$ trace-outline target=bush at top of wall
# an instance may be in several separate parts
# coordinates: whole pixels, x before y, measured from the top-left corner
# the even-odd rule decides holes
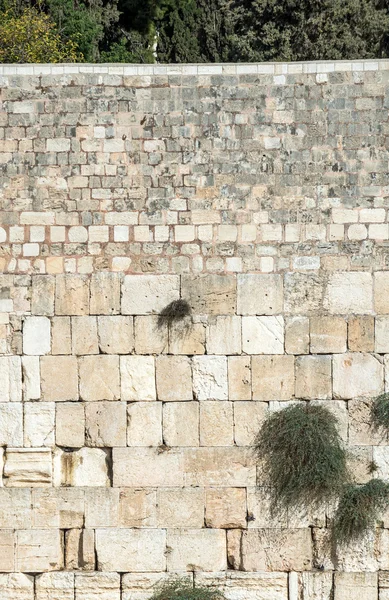
[[[389,393],[384,393],[375,398],[372,405],[371,412],[371,418],[373,426],[377,429],[383,427],[388,433],[389,429]]]
[[[157,586],[150,600],[225,600],[225,597],[221,591],[214,587],[194,586],[193,585],[190,579],[182,578],[177,578],[175,579],[170,579],[163,583]]]

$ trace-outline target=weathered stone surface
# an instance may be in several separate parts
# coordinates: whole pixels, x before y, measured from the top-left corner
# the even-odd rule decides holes
[[[345,573],[339,572],[334,574],[334,600],[355,600],[356,597],[367,598],[370,600],[378,600],[378,596],[377,573]]]
[[[34,580],[33,576],[20,573],[1,574],[0,575],[0,588],[2,600],[35,600],[34,595]]]
[[[60,534],[60,530],[52,529],[40,530],[37,529],[33,530],[18,530],[16,533],[16,570],[33,573],[34,572],[51,571],[60,570],[63,566],[63,553]]]
[[[0,403],[0,446],[11,446],[16,447],[23,446],[23,405],[19,402],[9,402],[5,403]]]
[[[255,461],[252,453],[249,449],[234,447],[217,447],[215,448],[194,448],[186,449],[183,455],[183,467],[185,475],[185,485],[196,486],[243,487],[241,486],[255,485],[256,475]]]
[[[278,513],[271,510],[271,497],[270,490],[266,487],[262,487],[260,479],[259,478],[257,487],[247,489],[247,513],[250,519],[247,524],[248,528],[257,530],[259,528],[267,529],[272,528],[280,529],[288,527],[287,516],[285,513]]]
[[[237,313],[243,315],[270,315],[282,313],[283,303],[283,283],[281,275],[269,274],[239,274],[237,278]]]
[[[166,567],[166,559],[165,555],[166,543],[166,532],[163,530],[120,529],[115,530],[107,529],[97,529],[95,533],[96,539],[96,547],[98,566],[99,570],[109,571],[128,572],[126,571],[141,572],[164,571]],[[138,551],[141,547],[142,551]]]
[[[85,428],[86,442],[88,446],[105,447],[122,446],[126,446],[127,407],[126,402],[111,402],[104,401],[98,402],[87,403],[85,407]]]
[[[265,401],[274,400],[282,401],[292,399],[295,393],[294,364],[294,356],[252,356],[252,387],[253,399]]]
[[[195,398],[199,400],[227,400],[228,396],[227,361],[227,357],[207,356],[194,357],[192,362],[193,388]]]
[[[97,527],[119,527],[119,500],[120,492],[118,488],[104,487],[90,487],[84,489],[85,511],[85,520],[84,524],[86,528],[93,529]]]
[[[52,341],[51,353],[54,355],[71,354],[71,318],[63,316],[64,317],[54,317],[51,321],[51,343]]]
[[[217,571],[226,570],[227,566],[226,557],[226,537],[224,531],[212,529],[187,529],[175,530],[168,530],[167,539],[167,546],[171,549],[167,558],[167,567],[168,571],[186,570],[201,571]]]
[[[156,487],[160,486],[171,487],[179,487],[183,485],[184,481],[184,474],[181,453],[173,450],[158,452],[158,450],[153,448],[113,448],[113,484],[116,488],[118,486],[133,487]]]
[[[325,572],[322,573],[318,572],[303,572],[298,574],[298,598],[302,600],[332,600],[333,582],[333,574]]]
[[[8,447],[6,451],[4,471],[4,485],[10,487],[32,487],[51,486],[52,472],[51,449],[47,448],[36,448],[32,449],[24,448],[12,448]]]
[[[19,356],[0,356],[0,402],[20,402],[22,399],[22,381],[21,360]]]
[[[155,361],[153,356],[121,356],[120,361],[121,391],[121,396],[122,400],[132,401],[136,400],[145,401],[156,400],[155,367]]]
[[[164,489],[158,489],[157,498],[157,519],[158,527],[167,528],[178,528],[187,527],[200,529],[204,527],[204,511],[205,501],[204,490],[200,488],[188,488],[176,489],[172,488]]]
[[[55,432],[55,403],[44,402],[46,403],[25,403],[24,408],[24,447],[36,447],[45,446],[50,447],[54,446],[55,440],[54,432]],[[15,447],[18,444],[10,444]]]
[[[163,440],[162,435],[162,403],[156,402],[136,402],[128,404],[127,421],[127,446],[157,446],[161,445]],[[165,438],[165,442],[169,445],[173,445],[168,443]]]
[[[74,574],[66,572],[50,572],[38,575],[35,580],[36,584],[36,600],[75,600],[74,591]]]
[[[228,356],[228,394],[230,400],[251,400],[251,358],[247,356]]]
[[[51,343],[51,334],[50,319],[43,316],[41,317],[29,317],[24,321],[23,328],[23,353],[29,355],[44,355],[50,353]]]
[[[386,271],[378,271],[374,273],[374,309],[377,314],[389,314],[389,273]]]
[[[242,347],[243,351],[249,354],[283,354],[284,350],[284,321],[283,317],[277,316],[267,316],[263,317],[242,317]]]
[[[23,396],[24,401],[35,400],[39,400],[41,395],[40,369],[39,360],[40,360],[38,356],[22,356]]]
[[[166,401],[184,401],[193,399],[192,384],[192,376],[191,363],[190,358],[178,356],[159,356],[156,360],[156,375],[157,395],[159,400]]]
[[[200,446],[232,446],[234,438],[233,429],[233,403],[224,401],[209,401],[200,403]]]
[[[97,315],[110,315],[120,313],[120,296],[121,278],[119,273],[101,272],[92,275],[90,283],[90,314]]]
[[[136,354],[162,354],[167,352],[169,339],[168,338],[168,328],[166,324],[159,326],[158,323],[158,316],[137,316],[134,318],[135,350]]]
[[[288,577],[286,573],[247,573],[236,571],[229,571],[225,572],[215,573],[195,572],[195,581],[197,586],[214,587],[221,589],[227,600],[239,600],[242,598],[249,600],[288,600]]]
[[[110,400],[118,400],[120,396],[119,356],[111,355],[101,355],[97,356],[84,356],[79,359],[80,387],[80,395],[81,399],[87,401]]]
[[[75,573],[75,600],[120,600],[120,575],[117,573],[103,573],[94,572],[90,573]]]
[[[163,406],[163,439],[167,446],[191,447],[199,445],[200,441],[199,418],[199,402],[179,402],[175,403],[168,403]]]
[[[333,360],[333,391],[335,397],[346,399],[365,396],[376,396],[383,391],[383,366],[375,357],[368,354],[351,353],[340,355],[334,355]]]
[[[119,523],[120,527],[157,527],[157,491],[148,488],[140,489],[126,488],[120,490],[119,499]]]
[[[246,498],[246,490],[242,488],[231,488],[213,489],[211,488],[206,490],[205,521],[207,527],[219,529],[245,528],[247,523],[246,520],[247,513]]]
[[[49,401],[57,401],[78,400],[78,367],[76,357],[70,356],[46,356],[41,358],[40,364],[41,370],[42,400]]]
[[[55,315],[85,315],[89,314],[89,278],[85,276],[65,274],[56,276],[55,305]]]
[[[372,400],[368,398],[363,398],[361,399],[352,399],[348,402],[349,424],[349,443],[352,445],[387,445],[387,433],[384,429],[376,430],[372,425],[371,416]]]
[[[216,317],[209,317],[207,329],[206,338],[207,354],[213,354],[232,355],[241,353],[241,321],[240,317],[234,316],[218,316]]]
[[[154,313],[159,313],[172,301],[179,299],[180,295],[179,288],[179,277],[174,275],[129,275],[125,276],[122,288],[122,299],[121,310],[122,314],[139,315],[144,315]]]
[[[369,314],[373,309],[373,283],[371,274],[366,272],[341,272],[331,274],[329,279],[327,291],[326,306],[331,314]]]
[[[55,428],[56,444],[60,446],[72,447],[79,448],[83,446],[85,442],[85,412],[84,405],[81,403],[70,402],[72,403],[56,403],[56,428]]]
[[[133,318],[125,316],[100,316],[97,318],[98,324],[98,338],[100,351],[105,354],[129,354],[133,351],[134,347]]]
[[[12,488],[0,487],[0,528],[6,530],[7,528],[14,529],[25,529],[31,526],[32,517],[31,510],[31,490],[18,488]]]
[[[48,275],[37,275],[32,278],[31,299],[31,314],[36,315],[52,316],[54,313],[54,303],[55,281],[55,277]]]
[[[268,405],[266,403],[258,402],[245,401],[241,402],[233,402],[234,418],[234,440],[236,445],[241,446],[252,446],[255,437],[263,423]]]
[[[76,570],[80,569],[90,571],[94,570],[95,557],[94,552],[94,531],[89,529],[71,529],[65,532],[65,566],[67,569]]]
[[[325,277],[312,273],[308,274],[295,272],[286,274],[284,280],[284,312],[296,315],[308,315],[317,313],[322,311],[323,307],[323,296],[326,282]]]
[[[110,485],[110,481],[108,475],[107,454],[104,450],[97,448],[90,448],[84,447],[79,450],[71,452],[57,452],[54,464],[54,477],[55,485],[80,486],[87,487],[91,486],[96,487],[100,486],[104,487]]]
[[[186,317],[186,318],[171,325],[169,332],[169,352],[172,354],[195,355],[200,355],[205,354],[206,342],[206,329],[204,323],[200,322],[194,322],[192,317]]]
[[[194,314],[210,314],[221,315],[234,314],[236,311],[236,277],[229,275],[206,274],[197,276],[187,275],[182,275],[182,288],[181,290],[182,298],[188,301]]]
[[[331,356],[302,356],[296,358],[296,397],[306,399],[329,399],[332,395],[332,381]]]
[[[309,349],[310,338],[309,335],[309,319],[306,317],[291,317],[286,320],[285,325],[285,351],[289,354],[309,354]]]
[[[311,353],[320,354],[341,353],[347,351],[347,322],[342,317],[332,317],[322,316],[320,317],[312,317],[310,321],[310,349]]]
[[[311,570],[312,564],[312,547],[310,531],[307,529],[290,529],[286,530],[268,529],[261,529],[257,530],[251,529],[243,532],[242,537],[242,563],[244,571],[302,571]]]
[[[388,340],[389,330],[389,316],[378,316],[375,320],[375,351],[378,353],[385,353],[389,352],[389,344]]]
[[[72,317],[71,321],[72,337],[72,354],[78,355],[83,356],[81,355],[98,354],[99,350],[97,331],[97,322],[96,317],[83,316],[85,317]]]
[[[0,572],[11,572],[15,570],[14,553],[15,555],[14,546],[14,532],[10,529],[8,530],[0,530]]]
[[[356,316],[350,318],[348,322],[348,346],[350,351],[355,352],[370,352],[374,351],[375,342],[374,337],[374,317],[370,316]]]

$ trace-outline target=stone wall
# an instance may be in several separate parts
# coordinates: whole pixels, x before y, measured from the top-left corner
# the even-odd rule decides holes
[[[336,553],[328,541],[334,506],[277,519],[269,514],[269,498],[258,473],[250,445],[266,413],[296,400],[322,403],[337,415],[357,482],[368,481],[371,461],[377,463],[376,475],[389,480],[389,441],[371,431],[368,418],[371,399],[389,387],[389,112],[389,61],[329,63],[174,66],[0,66],[0,600],[146,600],[154,583],[178,571],[206,585],[222,585],[229,600],[387,600],[389,596],[389,512],[376,530],[359,543]],[[179,297],[190,302],[192,316],[170,326],[157,320],[162,309]]]

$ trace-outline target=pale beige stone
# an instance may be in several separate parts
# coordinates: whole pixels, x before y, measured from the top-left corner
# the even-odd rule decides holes
[[[66,572],[51,572],[38,575],[35,579],[36,587],[36,600],[75,600],[74,593],[74,574]]]
[[[227,363],[227,357],[211,356],[199,356],[193,358],[192,362],[193,384],[193,388],[196,400],[227,400],[228,396]]]
[[[79,450],[68,452],[63,452],[59,451],[54,462],[54,477],[56,485],[92,487],[105,487],[110,486],[110,482],[108,474],[107,455],[101,448],[90,448],[84,447]]]
[[[134,350],[134,345],[133,318],[125,316],[100,316],[97,318],[98,322],[98,335],[100,351],[105,354],[129,354]]]
[[[36,448],[32,449],[24,448],[12,448],[8,447],[6,451],[4,471],[4,484],[8,487],[33,487],[50,486],[52,479],[52,469],[51,450],[48,448]]]
[[[287,514],[284,512],[276,512],[272,510],[272,497],[269,488],[259,485],[255,488],[247,487],[247,512],[249,520],[246,527],[257,530],[259,528],[286,528],[288,524],[287,519]],[[257,484],[261,484],[260,479]]]
[[[87,403],[85,407],[85,430],[86,444],[89,446],[103,447],[126,446],[127,410],[127,404],[124,402],[112,402],[103,401],[97,402]]]
[[[335,561],[339,571],[352,572],[376,572],[379,568],[379,550],[377,546],[375,532],[369,529],[365,535],[344,545],[337,544]]]
[[[85,520],[84,524],[86,528],[93,529],[97,527],[118,527],[119,521],[119,489],[108,487],[90,487],[85,489]]]
[[[50,402],[40,403],[24,403],[24,447],[38,447],[43,446],[52,447],[55,443],[55,438],[54,434],[55,428],[55,404]]]
[[[200,529],[204,527],[204,509],[205,503],[204,490],[200,488],[186,488],[176,489],[172,488],[164,489],[162,488],[157,491],[157,521],[158,527],[167,528],[177,528],[188,527]]]
[[[189,358],[180,356],[160,356],[156,358],[156,374],[157,396],[159,400],[166,401],[184,401],[193,399],[192,384],[192,376],[191,363]]]
[[[136,572],[143,572],[164,571],[166,567],[166,559],[165,555],[166,543],[166,534],[165,530],[159,529],[96,529],[95,538],[98,566],[99,570],[125,572],[129,571]]]
[[[0,403],[0,446],[7,446],[18,447],[23,446],[23,405],[19,402],[8,402],[4,403]]]
[[[333,314],[368,314],[372,312],[373,308],[373,287],[372,274],[365,272],[337,272],[331,274],[329,279],[326,298],[326,308]]]
[[[378,271],[374,273],[374,310],[378,315],[383,314],[389,314],[389,272],[385,271]]]
[[[31,314],[36,315],[52,316],[54,313],[54,303],[55,281],[55,277],[51,275],[33,275],[31,281]]]
[[[200,403],[200,446],[232,446],[234,441],[233,428],[233,403],[224,401],[209,401]]]
[[[23,398],[25,402],[32,400],[39,400],[41,395],[40,378],[40,362],[39,356],[22,356],[23,390]]]
[[[234,417],[234,441],[237,446],[252,446],[255,437],[259,431],[263,422],[264,421],[267,409],[267,404],[262,402],[246,401],[241,402],[237,401],[233,403]]]
[[[12,573],[8,574],[0,574],[0,587],[2,600],[35,600],[34,595],[34,577],[31,575],[26,575],[22,573]]]
[[[285,274],[284,283],[284,309],[285,313],[289,313],[295,315],[306,315],[317,314],[323,310],[323,296],[326,283],[325,277],[314,273],[304,273],[294,272]]]
[[[213,448],[187,448],[183,453],[183,467],[185,475],[185,484],[193,486],[245,487],[249,485],[253,486],[256,482],[256,462],[251,449],[236,447],[217,447]]]
[[[231,571],[215,573],[200,572],[195,572],[195,584],[198,586],[216,588],[221,590],[227,600],[239,600],[243,599],[248,600],[288,600],[288,577],[287,573],[248,573],[236,571]],[[316,598],[313,600],[328,600],[325,598]],[[296,600],[291,598],[290,600]]]
[[[20,356],[0,356],[0,402],[20,402],[22,399],[22,377],[21,360]]]
[[[217,354],[228,355],[241,354],[242,337],[241,328],[241,318],[237,316],[231,316],[217,316],[209,318],[206,333],[206,346],[208,354]]]
[[[128,405],[127,414],[127,446],[157,446],[161,445],[163,440],[162,435],[162,403],[156,402],[135,402]]]
[[[52,529],[41,530],[35,529],[33,530],[18,530],[16,533],[16,557],[15,555],[16,569],[19,571],[32,572],[53,571],[60,570],[63,566],[63,554],[60,530]]]
[[[0,572],[11,572],[15,570],[15,566],[14,557],[15,552],[14,531],[5,529],[0,531]]]
[[[152,448],[113,448],[113,485],[116,487],[120,486],[131,487],[157,487],[161,486],[170,487],[178,487],[184,485],[184,474],[182,453],[174,450],[162,451]]]
[[[247,513],[246,496],[246,490],[243,488],[211,488],[206,490],[205,521],[207,527],[219,529],[245,528],[247,523],[246,520]]]
[[[227,566],[226,555],[226,537],[224,531],[212,529],[178,529],[180,530],[169,529],[167,536],[167,545],[170,549],[167,558],[167,567],[168,571],[184,570],[197,571],[217,571],[226,570]]]
[[[265,401],[273,400],[282,401],[291,400],[294,396],[294,356],[252,356],[252,387],[253,399]]]
[[[336,572],[334,575],[334,600],[354,600],[359,597],[368,600],[378,600],[378,588],[377,573],[360,573]]]
[[[289,354],[309,354],[309,319],[306,317],[293,317],[287,319],[285,323],[285,351]]]
[[[341,353],[347,351],[347,323],[344,318],[338,317],[323,316],[317,317],[313,316],[310,321],[310,349],[311,353],[322,354]]]
[[[205,354],[206,342],[206,331],[205,324],[201,322],[193,322],[192,317],[188,317],[171,325],[169,333],[169,352],[172,354],[197,355]]]
[[[51,330],[52,344],[51,353],[54,355],[62,355],[71,354],[71,321],[70,317],[67,317],[54,317],[51,321]]]
[[[85,315],[89,314],[89,280],[88,276],[82,275],[65,274],[56,276],[55,305],[55,315]]]
[[[151,356],[120,356],[120,363],[121,387],[121,396],[122,400],[132,401],[136,400],[143,401],[149,401],[156,400],[155,369],[155,359]]]
[[[284,320],[282,316],[265,316],[263,317],[242,317],[242,347],[244,353],[251,354],[284,354]]]
[[[283,305],[283,284],[281,275],[269,274],[239,274],[237,277],[237,313],[243,315],[271,315],[281,313]]]
[[[85,445],[85,413],[84,404],[72,402],[73,403],[56,403],[56,426],[55,428],[56,444],[62,446],[79,448]]]
[[[42,400],[49,401],[57,401],[78,400],[78,373],[77,358],[72,356],[46,356],[41,358],[40,364],[41,370]]]
[[[93,571],[95,566],[94,543],[94,531],[90,529],[70,529],[65,532],[65,568],[72,570],[80,570]]]
[[[242,532],[242,562],[244,571],[302,571],[311,570],[312,566],[312,546],[311,535],[309,529],[289,529],[285,530],[271,529],[250,529]]]
[[[14,529],[24,529],[30,527],[32,522],[31,505],[31,489],[13,488],[0,487],[0,528],[5,529],[9,528]]]
[[[135,316],[134,321],[135,347],[136,354],[162,354],[168,352],[168,328],[166,324],[158,325],[158,317],[154,316]]]
[[[157,491],[147,488],[141,489],[125,488],[120,490],[119,499],[119,526],[127,528],[130,527],[157,527]]]
[[[349,354],[334,355],[333,360],[333,386],[334,396],[337,398],[351,399],[351,398],[367,396],[378,396],[383,390],[383,365],[373,356],[368,354],[354,353],[347,353]]]
[[[296,397],[306,399],[328,399],[332,397],[331,360],[331,356],[302,356],[296,358]]]
[[[235,570],[241,570],[242,566],[241,546],[242,534],[242,529],[232,529],[227,531],[227,561],[229,567]]]
[[[374,445],[386,445],[388,442],[388,437],[387,432],[383,429],[376,430],[373,426],[371,419],[372,399],[368,398],[363,398],[361,399],[352,399],[348,401],[349,423],[349,441],[350,445],[365,445],[369,446]]]
[[[303,572],[298,574],[298,586],[299,600],[332,600],[333,580],[333,574],[330,572]]]
[[[90,314],[97,315],[111,315],[120,313],[120,299],[121,275],[117,273],[107,272],[101,272],[92,275],[90,283]]]
[[[228,395],[230,400],[251,400],[251,357],[247,356],[228,356]]]
[[[373,462],[373,447],[369,446],[350,446],[347,458],[349,469],[353,476],[354,483],[360,484],[367,483],[372,477],[371,467]]]
[[[205,274],[196,276],[188,275],[182,275],[182,298],[188,301],[192,309],[195,314],[207,314],[224,315],[236,313],[236,277],[232,275]]]
[[[81,399],[87,401],[110,400],[118,400],[120,397],[119,357],[115,355],[101,355],[97,356],[84,356],[79,359],[80,387],[80,395]]]
[[[159,313],[171,302],[180,298],[180,280],[179,276],[173,275],[126,275],[124,279],[122,287],[122,301],[121,310],[122,314],[139,315],[143,315],[155,313]]]
[[[351,352],[370,352],[374,351],[375,342],[374,337],[374,317],[370,316],[356,316],[350,318],[348,322],[348,347]]]
[[[120,600],[121,595],[120,588],[120,575],[117,573],[106,573],[93,572],[89,573],[75,573],[75,600]]]
[[[84,500],[84,490],[79,488],[62,488],[58,489],[53,489],[58,499],[59,525],[60,529],[80,528],[84,526],[84,518],[85,509]]]
[[[199,402],[179,402],[177,403],[168,403],[163,405],[163,438],[167,446],[174,446],[187,447],[199,446]]]
[[[375,320],[375,352],[380,353],[385,353],[389,352],[389,343],[388,339],[389,333],[389,316],[377,316]]]
[[[97,322],[96,317],[82,316],[84,317],[72,317],[71,321],[72,333],[72,354],[80,355],[99,354],[99,349],[97,331]]]
[[[44,355],[50,353],[51,343],[51,334],[50,319],[44,316],[38,316],[36,317],[27,317],[23,324],[23,353],[27,355]]]

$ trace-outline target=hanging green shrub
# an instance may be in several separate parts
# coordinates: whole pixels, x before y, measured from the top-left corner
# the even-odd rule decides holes
[[[385,393],[378,396],[374,401],[372,405],[371,412],[371,418],[373,426],[377,429],[381,427],[389,431],[389,393]]]
[[[155,591],[150,600],[225,600],[225,597],[221,591],[214,587],[194,586],[190,580],[183,578],[175,578],[177,579],[168,580],[162,584],[156,587]]]
[[[373,479],[361,486],[351,485],[346,486],[340,500],[334,520],[333,529],[333,538],[336,543],[343,544],[359,538],[370,529],[374,527],[377,519],[389,504],[389,484],[386,483],[379,479]]]
[[[278,411],[270,413],[266,419],[254,442],[255,453],[262,465],[262,473],[267,485],[271,486],[272,504],[273,510],[284,510],[290,508],[297,508],[299,504],[310,505],[317,505],[335,496],[348,478],[346,462],[346,454],[337,430],[337,419],[329,410],[319,405],[309,404],[295,404]]]
[[[163,327],[166,323],[169,327],[174,323],[182,320],[186,317],[191,315],[191,309],[189,304],[186,300],[180,299],[171,302],[162,310],[158,317],[158,327]]]

